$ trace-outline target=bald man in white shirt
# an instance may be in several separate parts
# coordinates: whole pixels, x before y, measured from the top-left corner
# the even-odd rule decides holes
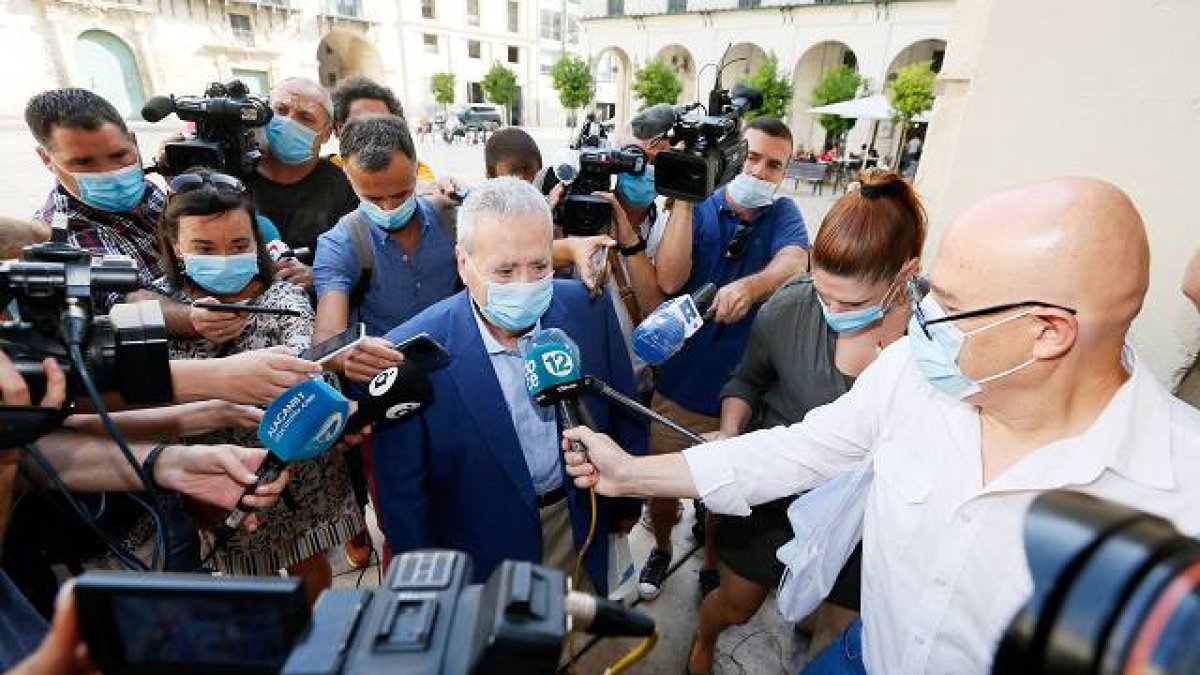
[[[998,193],[969,209],[948,229],[927,280],[910,288],[915,305],[908,336],[887,349],[842,398],[809,414],[803,422],[692,448],[683,454],[633,458],[601,435],[577,429],[569,434],[587,446],[587,454],[567,452],[566,462],[576,482],[608,495],[702,497],[713,511],[745,516],[753,505],[808,489],[871,459],[875,473],[866,504],[863,570],[861,661],[844,658],[854,644],[835,645],[809,671],[824,673],[986,673],[1003,630],[1032,590],[1022,542],[1022,520],[1031,501],[1042,491],[1068,487],[1161,515],[1192,536],[1200,529],[1200,413],[1172,397],[1137,358],[1125,340],[1148,287],[1149,250],[1143,223],[1130,199],[1111,183],[1071,177]]]

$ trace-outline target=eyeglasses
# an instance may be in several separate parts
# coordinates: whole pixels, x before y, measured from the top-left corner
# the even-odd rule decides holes
[[[210,185],[215,191],[236,194],[241,194],[245,192],[245,186],[242,181],[232,176],[216,172],[205,174],[191,172],[180,174],[171,179],[168,184],[169,189],[172,194],[183,194],[197,190]]]
[[[742,221],[736,229],[725,250],[723,255],[726,260],[736,260],[742,257],[747,249],[749,240],[752,233],[753,225],[748,222]]]
[[[1055,304],[1034,300],[1030,300],[1000,304],[974,310],[952,314],[932,319],[928,319],[920,303],[930,292],[930,283],[925,277],[914,276],[906,283],[906,290],[912,307],[913,315],[926,337],[933,339],[928,327],[936,324],[953,322],[965,319],[995,314],[1022,307],[1038,307],[1058,309],[1076,315],[1078,310]]]

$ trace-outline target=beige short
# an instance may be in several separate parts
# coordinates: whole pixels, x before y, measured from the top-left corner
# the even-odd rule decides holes
[[[718,431],[720,427],[720,418],[700,414],[690,411],[660,394],[655,393],[652,400],[652,409],[697,434],[701,434]],[[651,423],[649,451],[654,455],[677,453],[693,445],[692,441],[666,426],[656,423]]]

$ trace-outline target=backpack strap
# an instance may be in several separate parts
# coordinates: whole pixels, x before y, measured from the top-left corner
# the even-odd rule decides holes
[[[351,291],[349,299],[349,306],[352,311],[359,307],[367,291],[369,290],[374,268],[374,260],[373,247],[370,239],[371,235],[368,229],[370,225],[358,210],[350,213],[350,218],[347,224],[356,255],[359,261],[360,269],[359,277]]]

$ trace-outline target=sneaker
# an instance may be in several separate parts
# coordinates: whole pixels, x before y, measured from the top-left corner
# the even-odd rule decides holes
[[[659,595],[671,562],[671,554],[658,549],[653,549],[649,555],[641,571],[638,586],[638,592],[641,599],[647,601],[656,599]]]
[[[345,556],[348,563],[353,569],[363,569],[369,565],[372,548],[368,533],[365,530],[346,542],[345,541],[344,548]]]
[[[699,571],[698,581],[700,592],[700,600],[703,601],[708,594],[717,589],[720,585],[720,576],[718,570],[713,570],[703,569]]]

